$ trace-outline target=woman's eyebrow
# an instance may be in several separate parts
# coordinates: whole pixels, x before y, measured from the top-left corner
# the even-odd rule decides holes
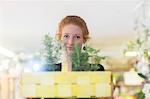
[[[62,33],[65,34],[70,34],[68,33]]]
[[[67,33],[63,33],[63,35],[67,35],[65,34],[70,35],[76,35],[80,36],[83,35],[79,33],[77,34]]]
[[[80,34],[74,34],[77,35],[82,35]]]
[[[82,36],[82,34],[75,34],[75,36]]]

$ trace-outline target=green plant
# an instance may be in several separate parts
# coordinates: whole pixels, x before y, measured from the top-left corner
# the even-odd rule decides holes
[[[97,50],[91,47],[87,46],[86,46],[84,51],[83,52],[79,46],[75,44],[74,47],[74,51],[72,55],[71,56],[72,66],[73,64],[72,69],[74,71],[95,71],[99,69],[98,65],[100,61],[101,60],[105,58],[106,57],[102,57],[97,54],[101,51],[99,50]],[[93,63],[89,63],[89,58],[93,57],[94,55],[94,58],[95,62]]]
[[[145,96],[143,92],[142,93],[142,89],[140,92],[136,93],[136,99],[145,99]]]
[[[75,71],[84,71],[89,69],[88,58],[88,53],[85,52],[81,52],[81,48],[77,45],[75,43],[74,47],[74,51],[72,55],[71,56],[72,66],[72,70]]]
[[[50,66],[51,66],[51,70],[54,71],[56,67],[55,64],[61,63],[61,43],[50,36],[50,34],[46,34],[44,37],[43,42],[44,48],[42,54],[44,62],[44,64],[46,64]]]
[[[93,48],[89,46],[86,46],[86,52],[88,53],[89,57],[89,58],[93,58],[93,63],[95,64],[99,64],[100,61],[106,58],[106,56],[101,56],[100,53],[101,50],[99,48],[98,50]]]

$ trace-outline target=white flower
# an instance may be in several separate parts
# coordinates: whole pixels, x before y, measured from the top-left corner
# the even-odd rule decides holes
[[[145,99],[150,99],[150,83],[146,83],[145,85],[144,83],[144,86],[142,90],[145,95]]]
[[[138,63],[136,69],[137,67],[138,72],[141,73],[146,76],[147,75],[150,73],[149,66],[148,60],[147,62],[145,59],[141,59]]]

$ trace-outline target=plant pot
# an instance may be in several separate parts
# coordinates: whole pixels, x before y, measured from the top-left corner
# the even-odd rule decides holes
[[[105,71],[103,66],[100,64],[88,64],[87,66],[83,66],[73,67],[73,70],[71,71]],[[94,67],[95,68],[92,67],[93,65]]]
[[[59,64],[47,64],[43,65],[42,69],[40,70],[43,71],[61,71],[61,63],[57,63]]]

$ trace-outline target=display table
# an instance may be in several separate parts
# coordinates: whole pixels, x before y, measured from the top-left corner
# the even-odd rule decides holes
[[[97,72],[93,71],[95,72],[41,72],[27,73],[23,73],[21,82],[22,84],[22,93],[23,97],[42,98],[89,98],[94,97],[92,98],[99,97],[112,97],[112,76],[111,72],[107,71],[103,72]]]

